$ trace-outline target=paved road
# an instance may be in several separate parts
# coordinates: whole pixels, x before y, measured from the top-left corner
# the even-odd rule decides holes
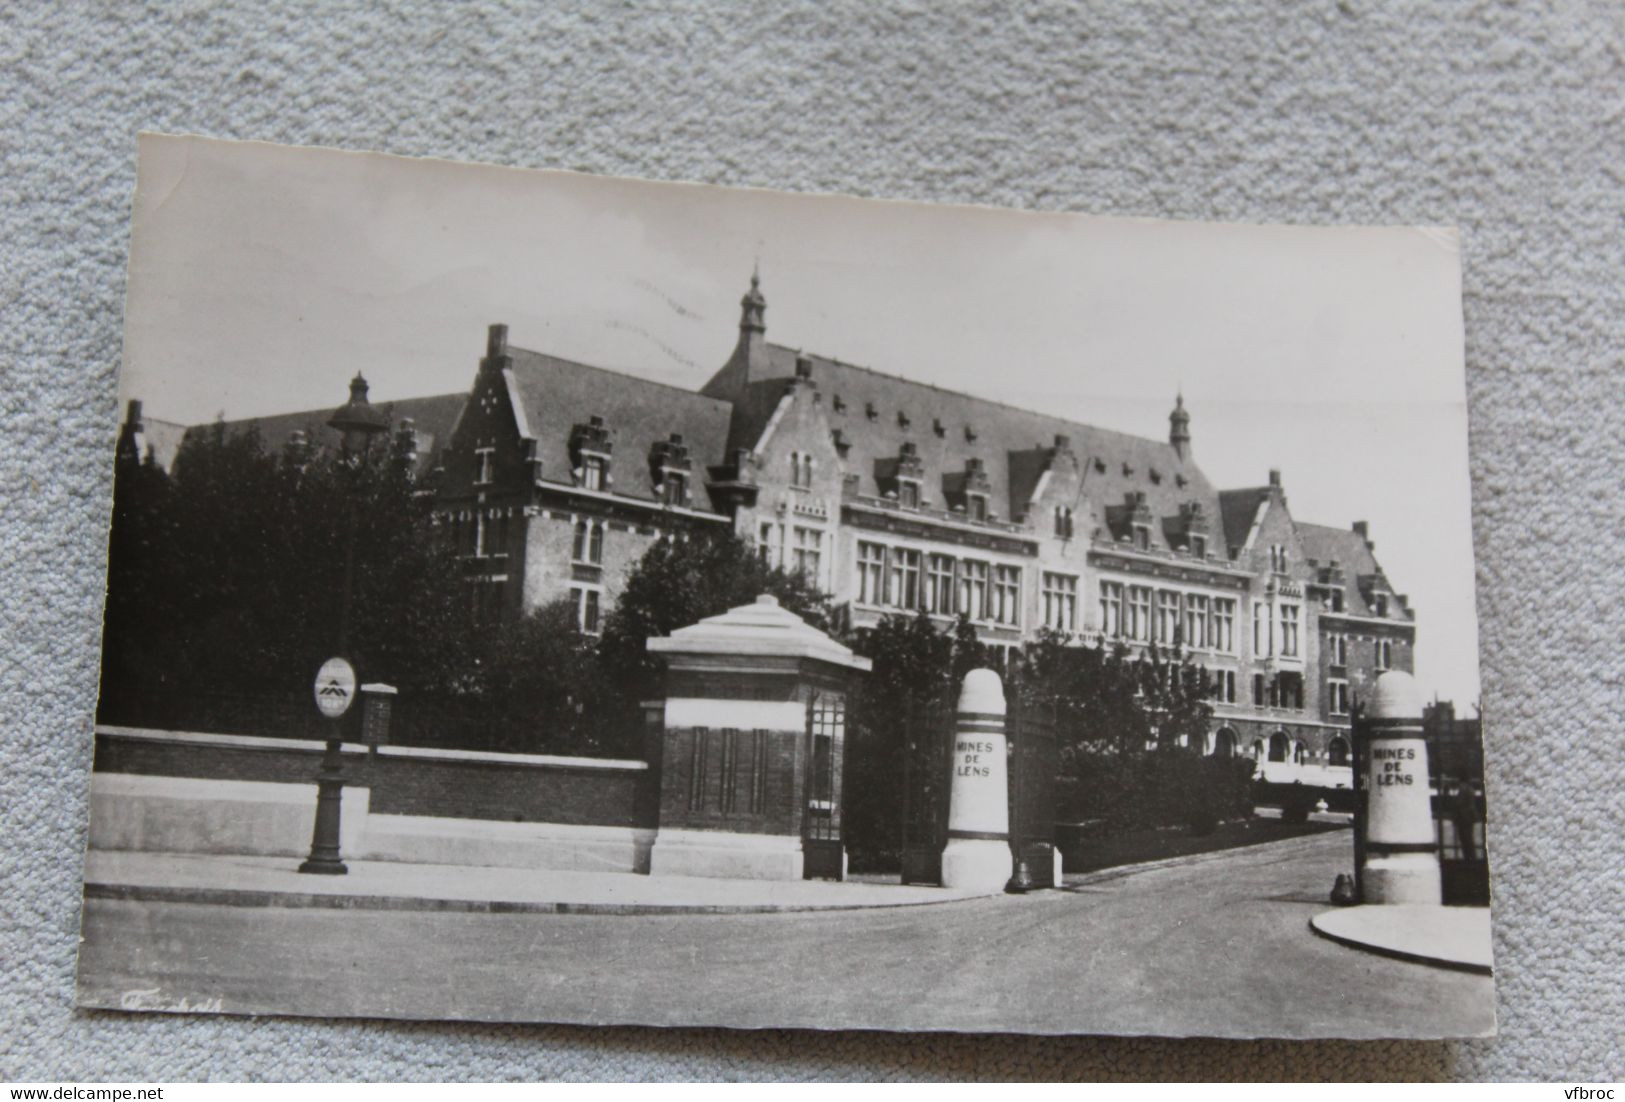
[[[81,1000],[84,1005],[216,1006],[225,1012],[583,1022],[1258,1036],[1445,1036],[1483,1033],[1494,1024],[1491,979],[1381,958],[1321,940],[1306,925],[1347,860],[1347,834],[1336,833],[1201,857],[1138,872],[1093,874],[1067,891],[881,910],[775,915],[593,916],[362,912],[90,900],[85,915]]]

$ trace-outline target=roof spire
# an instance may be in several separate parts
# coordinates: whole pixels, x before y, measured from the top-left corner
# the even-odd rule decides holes
[[[1191,441],[1189,425],[1190,417],[1183,404],[1182,386],[1176,395],[1176,406],[1169,416],[1170,425],[1169,442],[1181,460],[1189,458]]]
[[[741,311],[740,330],[765,334],[765,319],[766,301],[760,290],[759,260],[753,267],[749,291],[741,298]]]

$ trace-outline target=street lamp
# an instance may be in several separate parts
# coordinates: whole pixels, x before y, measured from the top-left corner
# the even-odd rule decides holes
[[[339,854],[343,779],[341,753],[341,720],[355,699],[357,678],[348,658],[350,615],[352,605],[356,511],[360,472],[366,462],[372,438],[388,430],[388,417],[367,402],[368,385],[359,371],[350,384],[350,400],[333,413],[326,423],[340,434],[343,459],[352,472],[346,511],[345,556],[337,656],[324,664],[317,677],[315,692],[319,711],[332,722],[318,780],[318,802],[310,852],[298,872],[341,876],[348,871]]]

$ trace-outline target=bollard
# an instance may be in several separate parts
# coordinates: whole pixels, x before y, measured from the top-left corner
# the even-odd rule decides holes
[[[1367,743],[1364,756],[1367,770],[1364,860],[1361,880],[1364,904],[1442,904],[1441,877],[1429,787],[1428,753],[1422,726],[1422,700],[1409,673],[1391,670],[1378,678],[1365,723]]]
[[[948,841],[942,856],[942,882],[945,887],[1001,891],[1012,878],[1013,866],[1009,842],[1008,768],[1005,729],[1006,704],[999,674],[989,669],[970,670],[964,681],[957,708],[949,808]]]

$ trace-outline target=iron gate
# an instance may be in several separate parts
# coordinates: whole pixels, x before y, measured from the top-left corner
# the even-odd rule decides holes
[[[846,719],[844,698],[837,694],[819,693],[809,702],[806,734],[808,773],[803,832],[804,878],[841,880],[844,876],[844,846],[842,826],[842,798]]]
[[[1015,884],[1023,888],[1055,888],[1054,861],[1056,778],[1059,762],[1054,705],[1018,703],[1020,694],[1015,693],[1007,723],[1009,754],[1010,843],[1015,864]]]
[[[954,714],[950,708],[940,705],[921,707],[904,725],[902,733],[901,844],[901,883],[941,884],[941,855],[946,844]]]

